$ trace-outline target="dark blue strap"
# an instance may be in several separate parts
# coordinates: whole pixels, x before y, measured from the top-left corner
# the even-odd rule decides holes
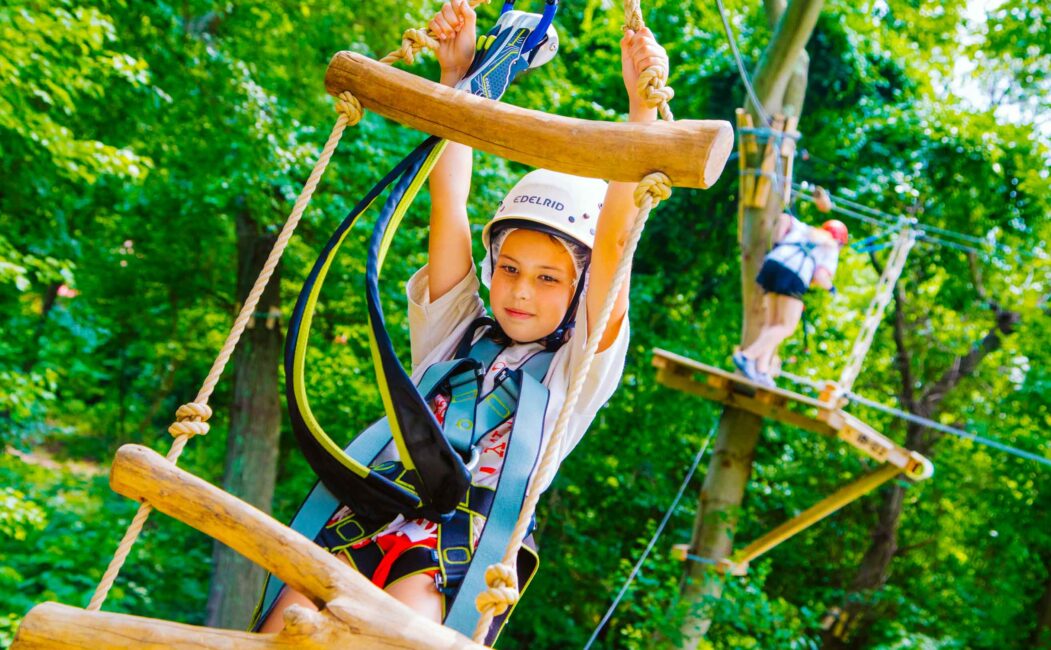
[[[516,380],[521,382],[519,404],[491,510],[468,571],[443,624],[468,636],[472,635],[479,619],[479,614],[475,606],[475,597],[486,588],[484,575],[487,567],[500,562],[521,510],[532,473],[540,454],[544,420],[549,395],[547,389],[538,381],[526,373],[515,371]]]

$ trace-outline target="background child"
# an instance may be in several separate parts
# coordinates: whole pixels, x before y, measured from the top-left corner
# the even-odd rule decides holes
[[[491,314],[496,324],[473,334],[474,340],[491,335],[504,346],[485,374],[482,393],[490,389],[501,370],[519,368],[540,351],[555,351],[543,382],[549,393],[542,436],[549,437],[564,400],[573,367],[579,364],[595,321],[611,288],[613,277],[636,213],[633,195],[636,183],[610,183],[538,169],[522,178],[505,198],[482,234],[487,253],[481,271],[490,291]],[[487,313],[479,294],[479,281],[474,271],[467,207],[472,171],[472,149],[451,141],[430,176],[432,206],[428,247],[429,263],[408,281],[410,335],[414,382],[432,365],[452,358],[474,322]],[[435,579],[437,569],[406,573],[398,560],[417,549],[434,549],[439,525],[423,519],[407,520],[401,515],[365,543],[378,544],[385,554],[383,574],[370,576],[376,584],[423,615],[440,622],[445,607]],[[619,385],[628,343],[628,284],[623,285],[559,453],[563,459],[581,439],[599,409]],[[475,14],[466,0],[445,4],[428,25],[438,37],[442,84],[454,86],[470,67],[476,43]],[[639,74],[652,65],[668,66],[667,55],[647,28],[637,33],[628,31],[621,41],[623,79],[629,95],[629,121],[644,122],[656,120],[656,110],[645,106],[636,89]],[[493,485],[502,470],[510,421],[483,437],[478,461],[472,469],[472,484]],[[300,595],[286,589],[260,631],[281,629],[281,611],[293,602],[313,607]],[[431,406],[441,422],[449,399],[439,395]],[[319,542],[335,550],[336,545],[319,538]],[[388,458],[397,458],[392,444]]]
[[[789,214],[783,213],[775,226],[774,246],[766,256],[756,281],[764,289],[764,323],[758,335],[750,345],[733,355],[734,364],[749,379],[770,386],[774,385],[770,372],[773,358],[782,342],[793,334],[799,323],[804,307],[802,298],[811,286],[834,291],[833,280],[840,250],[848,241],[847,227],[838,220],[828,220],[819,228],[809,226]]]

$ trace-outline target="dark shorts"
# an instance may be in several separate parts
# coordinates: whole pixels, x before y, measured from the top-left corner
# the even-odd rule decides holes
[[[802,299],[808,288],[796,273],[775,260],[766,259],[756,279],[760,287],[767,292]]]

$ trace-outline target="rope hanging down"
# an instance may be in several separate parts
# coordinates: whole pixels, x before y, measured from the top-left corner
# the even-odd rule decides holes
[[[265,263],[246,299],[223,345],[194,400],[178,408],[175,421],[168,429],[175,439],[166,457],[171,463],[176,464],[186,444],[193,436],[206,434],[210,428],[207,422],[212,413],[208,401],[245,329],[254,316],[259,301],[285,249],[316,189],[346,128],[355,125],[362,119],[363,111],[360,102],[349,93],[343,93],[335,105],[339,116]],[[120,542],[87,607],[90,612],[100,610],[152,511],[152,507],[147,503],[141,503]]]
[[[596,639],[611,617],[636,577],[678,506],[698,466],[708,447],[711,440],[718,428],[717,420],[710,428],[706,437],[694,458],[691,465],[680,486],[677,493],[639,559],[635,564],[617,595],[596,627],[582,650],[589,650]]]
[[[473,637],[476,642],[483,643],[493,620],[517,602],[520,594],[517,582],[514,561],[525,537],[539,500],[539,494],[535,486],[547,484],[555,470],[564,435],[607,327],[617,298],[630,273],[631,263],[650,212],[671,194],[670,180],[664,173],[655,172],[642,179],[636,188],[634,197],[638,211],[624,251],[615,271],[612,284],[600,314],[590,333],[582,362],[574,369],[566,399],[559,413],[550,439],[546,442],[541,461],[530,482],[530,488],[500,564],[487,567],[486,576],[487,589],[476,598],[476,606],[480,615]],[[666,106],[673,93],[670,88],[664,89],[663,84],[668,75],[666,70],[640,76],[640,87],[645,76],[646,86],[654,91],[642,93],[649,105],[656,105],[661,116],[669,120],[673,119],[671,110]],[[625,28],[637,31],[645,27],[640,10],[640,0],[624,0]]]
[[[490,568],[486,574],[488,589],[477,597],[476,605],[481,615],[474,634],[474,640],[480,643],[484,641],[494,617],[501,614],[518,601],[519,592],[515,577],[514,560],[525,537],[539,500],[539,493],[534,486],[548,483],[557,468],[559,451],[573,411],[579,398],[611,316],[616,300],[630,273],[631,261],[650,213],[660,202],[670,196],[670,181],[664,174],[657,172],[644,178],[636,188],[635,197],[638,212],[623,255],[617,266],[612,284],[601,313],[588,339],[583,359],[574,370],[567,397],[559,413],[552,435],[546,443],[541,461],[530,483],[529,491],[501,563]]]

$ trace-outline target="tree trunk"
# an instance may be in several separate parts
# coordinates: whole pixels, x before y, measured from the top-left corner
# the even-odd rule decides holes
[[[275,271],[257,307],[257,315],[243,335],[234,360],[233,401],[231,411],[223,485],[224,489],[266,512],[270,512],[277,470],[278,440],[281,422],[278,373],[282,346],[282,330],[279,321],[271,320],[268,328],[264,315],[280,308],[280,265]],[[209,596],[207,624],[212,627],[246,629],[262,587],[263,570],[217,541],[213,553],[213,574]],[[276,239],[274,234],[261,232],[261,226],[246,213],[237,214],[239,264],[238,273],[238,294],[243,302]]]
[[[700,496],[691,545],[692,553],[718,561],[730,555],[739,512],[751,470],[755,450],[763,420],[752,414],[727,408],[720,419],[718,436]],[[767,114],[779,113],[800,114],[807,81],[808,59],[804,49],[822,8],[823,0],[794,0],[785,8],[782,0],[767,0],[766,7],[771,22],[776,24],[771,42],[764,53],[755,77],[755,91]],[[764,306],[755,279],[769,246],[774,219],[782,211],[781,194],[772,188],[765,208],[747,207],[743,197],[739,195],[739,234],[741,250],[742,322],[742,346],[751,343],[762,325]],[[681,627],[683,650],[695,649],[713,622],[707,605],[721,596],[722,582],[705,563],[688,563],[680,593],[691,608]],[[759,169],[763,150],[760,146],[760,154],[747,160],[746,168]],[[757,127],[761,124],[755,107],[747,103]]]

